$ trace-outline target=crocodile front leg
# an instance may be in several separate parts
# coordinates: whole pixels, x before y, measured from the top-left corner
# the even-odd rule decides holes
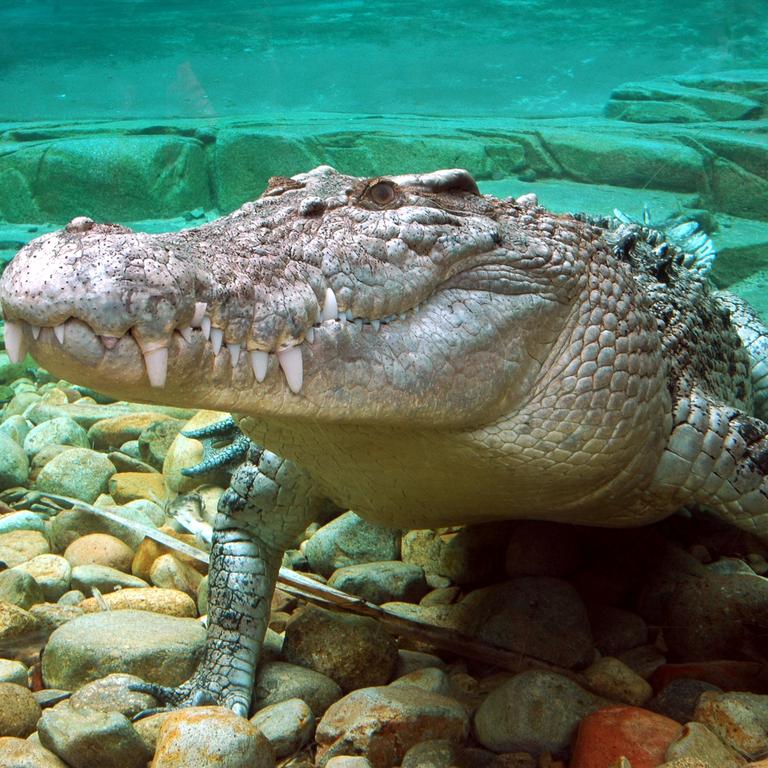
[[[293,463],[265,450],[254,448],[249,451],[248,458],[234,473],[229,487],[220,500],[215,521],[210,562],[208,632],[202,660],[192,678],[177,688],[168,688],[151,684],[136,685],[135,689],[151,694],[170,708],[214,704],[226,706],[244,717],[248,716],[254,677],[269,618],[270,605],[283,553],[321,510],[324,500],[307,474]]]

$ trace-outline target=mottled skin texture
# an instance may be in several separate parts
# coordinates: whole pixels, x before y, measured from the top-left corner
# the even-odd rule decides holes
[[[219,508],[212,558],[210,628],[206,658],[192,681],[163,697],[175,704],[217,700],[245,714],[280,555],[328,501],[380,523],[414,528],[525,517],[606,526],[642,525],[664,517],[686,503],[702,502],[738,526],[765,536],[768,524],[766,424],[753,417],[752,361],[722,300],[713,298],[703,278],[680,265],[675,249],[659,248],[652,233],[625,225],[616,230],[519,202],[481,196],[466,171],[386,179],[357,179],[323,167],[291,179],[274,178],[262,198],[211,224],[176,234],[146,235],[81,219],[25,247],[3,274],[0,299],[13,331],[44,366],[61,376],[124,398],[231,411],[257,446],[236,472]],[[287,386],[275,353],[300,344],[303,381]],[[168,349],[164,386],[150,386],[141,355]],[[245,350],[270,352],[264,381],[252,371]],[[199,302],[203,302],[214,331],[190,329]],[[754,328],[759,338],[763,327],[743,308]],[[51,327],[65,322],[62,342]]]

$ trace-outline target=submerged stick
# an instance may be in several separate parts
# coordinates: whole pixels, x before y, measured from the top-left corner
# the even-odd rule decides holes
[[[454,630],[422,622],[403,616],[360,598],[350,595],[297,572],[281,567],[278,576],[278,581],[282,590],[294,596],[332,610],[341,610],[376,619],[391,634],[421,641],[436,648],[513,672],[519,672],[532,669],[551,671],[569,678],[583,685],[584,681],[580,674],[532,656],[504,649],[478,640]],[[207,564],[209,560],[208,553],[155,528],[122,517],[106,508],[95,507],[80,500],[54,494],[44,494],[50,499],[74,510],[89,513],[123,526],[147,537],[173,550]]]

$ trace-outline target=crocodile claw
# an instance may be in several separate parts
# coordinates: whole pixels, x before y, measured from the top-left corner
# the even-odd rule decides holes
[[[150,695],[163,704],[163,706],[148,708],[141,711],[131,718],[134,722],[155,714],[184,708],[208,706],[225,706],[241,717],[248,718],[248,707],[240,700],[237,691],[231,691],[233,695],[229,696],[224,693],[218,696],[206,689],[193,685],[190,680],[178,687],[171,687],[143,682],[129,685],[129,690]]]
[[[232,470],[246,459],[250,451],[258,449],[240,430],[231,416],[202,428],[181,432],[185,437],[201,440],[204,452],[202,461],[195,465],[181,470],[182,474],[189,476],[197,476],[215,470]]]

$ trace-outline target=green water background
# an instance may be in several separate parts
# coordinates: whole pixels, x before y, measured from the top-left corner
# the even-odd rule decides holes
[[[322,112],[440,116],[549,116],[599,114],[613,87],[627,81],[768,65],[768,2],[764,0],[713,0],[578,2],[559,0],[349,0],[345,2],[274,2],[239,0],[25,0],[0,3],[0,120],[10,121],[254,115],[279,112]]]

